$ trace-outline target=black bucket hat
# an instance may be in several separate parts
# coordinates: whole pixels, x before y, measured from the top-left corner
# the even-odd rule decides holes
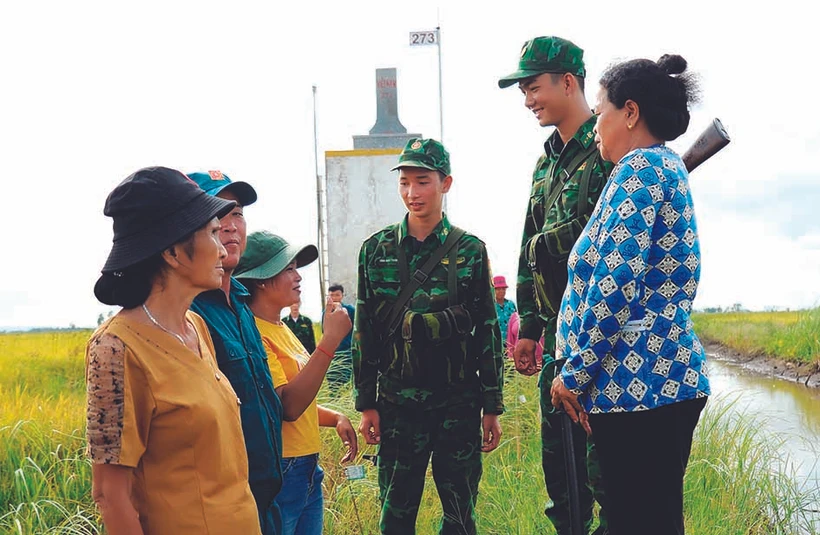
[[[101,284],[106,274],[122,278],[122,271],[164,250],[202,227],[214,217],[221,218],[233,209],[237,203],[209,195],[181,172],[164,167],[149,167],[140,170],[129,176],[110,193],[105,203],[104,214],[113,218],[114,235],[112,248],[102,271],[103,275],[95,286],[95,294],[102,303],[111,304],[111,295],[107,284]]]

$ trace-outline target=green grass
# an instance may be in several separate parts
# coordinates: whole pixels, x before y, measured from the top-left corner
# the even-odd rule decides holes
[[[509,385],[506,401],[508,411],[502,418],[503,435],[500,446],[496,451],[484,456],[484,471],[480,486],[478,508],[478,531],[483,534],[553,534],[553,530],[543,513],[546,500],[540,456],[540,423],[536,379],[517,376]],[[342,450],[337,437],[332,431],[324,431],[323,465],[326,471],[326,533],[341,535],[365,533],[378,534],[378,518],[380,507],[378,499],[377,470],[372,465],[368,467],[366,480],[345,482],[341,469],[333,460],[341,458]],[[416,530],[421,534],[437,533],[441,515],[441,509],[428,466],[428,476]],[[351,414],[351,402],[333,405],[337,409]],[[359,528],[353,503],[354,498],[362,521],[363,531]],[[320,402],[327,405],[333,404],[321,394]],[[376,453],[376,448],[371,446],[364,453]],[[519,395],[524,395],[525,402],[519,401]]]
[[[743,312],[721,313],[698,313],[693,315],[696,333],[706,341],[717,342],[741,353],[752,356],[764,355],[801,363],[809,363],[820,367],[820,307],[810,310],[787,312]]]
[[[91,467],[84,454],[84,346],[90,332],[10,334],[0,336],[0,533],[32,534],[37,533],[72,534],[99,533],[99,520],[90,498],[90,483]]]
[[[40,333],[33,335],[0,335],[0,534],[102,534],[99,517],[90,497],[90,465],[84,456],[84,412],[83,351],[87,333]],[[778,439],[765,435],[759,422],[733,415],[726,404],[710,402],[697,434],[685,487],[687,528],[691,534],[728,535],[792,534],[808,523],[806,510],[819,502],[816,492],[801,490],[780,457]],[[542,512],[546,498],[541,475],[539,421],[536,379],[515,376],[506,388],[508,411],[502,418],[504,434],[499,450],[486,456],[478,506],[480,534],[550,534],[554,532]],[[322,430],[326,507],[325,532],[332,535],[377,534],[379,504],[375,467],[369,468],[365,479],[348,483],[338,462],[343,449],[333,430]],[[436,533],[441,512],[432,480],[428,480],[417,525],[418,534]],[[350,414],[356,420],[349,395],[334,402],[322,391],[319,401]],[[373,447],[363,452],[376,453]]]
[[[820,524],[812,528],[809,512],[816,510],[820,494],[816,488],[807,488],[799,483],[790,464],[790,459],[780,453],[783,443],[794,437],[776,436],[763,432],[766,423],[734,410],[734,401],[712,400],[698,426],[685,482],[685,504],[688,531],[695,534],[793,535],[801,533],[816,533]]]

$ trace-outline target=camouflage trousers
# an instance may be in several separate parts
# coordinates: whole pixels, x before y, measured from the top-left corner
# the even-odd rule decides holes
[[[555,366],[550,365],[551,358],[545,354],[545,363],[539,379],[542,418],[541,427],[542,449],[542,465],[547,491],[553,504],[546,506],[545,513],[552,523],[558,535],[571,535],[569,493],[569,483],[564,462],[564,447],[561,431],[561,414],[557,413],[551,403],[550,390],[555,373]],[[577,474],[582,522],[584,526],[584,533],[590,533],[593,521],[593,502],[597,501],[601,507],[599,514],[599,526],[592,535],[604,535],[608,533],[606,516],[604,508],[606,501],[603,490],[597,453],[592,437],[588,437],[580,425],[573,425],[574,453]]]
[[[433,478],[442,504],[443,516],[439,533],[443,535],[472,535],[476,533],[475,508],[482,471],[481,448],[481,418],[479,406],[463,405],[430,410],[422,410],[382,402],[379,407],[381,434],[378,475],[381,505],[380,530],[386,535],[414,534],[416,519],[424,486],[428,463],[431,457]]]

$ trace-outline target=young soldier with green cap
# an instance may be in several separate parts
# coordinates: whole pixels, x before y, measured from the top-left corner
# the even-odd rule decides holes
[[[368,444],[379,444],[379,486],[382,505],[380,527],[383,534],[415,534],[415,522],[431,455],[434,480],[444,509],[440,534],[476,534],[474,513],[482,468],[481,453],[496,449],[502,433],[497,417],[503,412],[502,391],[503,360],[486,247],[481,240],[451,225],[442,211],[443,198],[452,185],[448,151],[436,140],[411,138],[398,159],[399,192],[409,212],[403,220],[372,235],[362,244],[358,268],[358,289],[353,354],[356,409],[363,413],[359,429]]]
[[[544,365],[539,379],[542,415],[542,462],[547,490],[554,504],[545,511],[560,535],[570,534],[569,482],[564,466],[564,446],[561,439],[560,415],[556,414],[550,400],[550,389],[555,373],[554,356],[557,312],[567,281],[567,257],[590,217],[612,167],[602,159],[596,148],[593,130],[596,120],[584,96],[585,69],[582,49],[566,39],[551,36],[535,38],[525,43],[521,51],[518,70],[498,81],[501,88],[517,84],[524,96],[526,107],[531,110],[542,127],[556,127],[544,145],[545,153],[541,155],[534,170],[521,247],[517,285],[517,298],[520,314],[519,338],[514,351],[515,368],[524,375],[532,375],[537,371],[535,350],[538,339],[544,334]],[[577,470],[582,519],[587,533],[592,523],[593,495],[603,506],[599,483],[595,482],[599,473],[593,445],[579,425],[574,427],[575,459],[585,459],[588,463],[580,463]],[[606,533],[605,515],[602,508],[597,534]]]

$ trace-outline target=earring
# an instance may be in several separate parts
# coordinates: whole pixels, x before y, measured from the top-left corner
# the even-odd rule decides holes
[[[633,125],[631,124],[627,124],[627,127],[630,131],[633,127]]]

